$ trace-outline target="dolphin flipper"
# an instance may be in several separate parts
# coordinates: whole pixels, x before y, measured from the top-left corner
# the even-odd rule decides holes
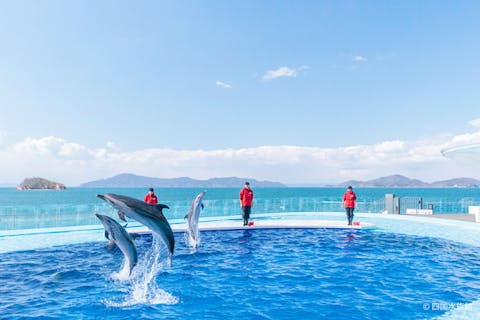
[[[132,240],[132,241],[138,237],[139,237],[139,234],[134,232],[132,233],[128,233],[128,234]]]
[[[109,241],[107,245],[108,250],[112,250],[115,246],[115,243],[113,235],[114,234],[110,235],[107,230],[105,230],[104,234],[106,239],[110,240]]]
[[[113,240],[109,240],[109,242],[107,246],[108,250],[110,250],[114,249],[115,245],[115,242]]]
[[[201,205],[202,211],[204,208],[204,204],[202,202]]]
[[[123,212],[119,211],[118,210],[118,215],[121,220],[125,222],[127,222],[126,217],[125,219],[125,214]]]

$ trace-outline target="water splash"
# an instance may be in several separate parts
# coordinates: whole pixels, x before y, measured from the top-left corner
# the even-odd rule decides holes
[[[128,264],[124,263],[122,270],[117,273],[112,274],[113,279],[130,284],[131,286],[128,290],[128,295],[122,301],[105,301],[105,306],[118,307],[123,307],[141,304],[155,305],[158,304],[176,304],[179,300],[178,298],[160,288],[157,283],[156,278],[160,271],[168,268],[171,264],[171,259],[166,248],[160,239],[153,235],[152,245],[146,252],[144,256],[133,270],[131,275],[128,274]]]
[[[124,259],[122,267],[119,271],[112,274],[111,277],[114,280],[121,282],[125,282],[129,280],[130,278],[130,268],[127,259]]]

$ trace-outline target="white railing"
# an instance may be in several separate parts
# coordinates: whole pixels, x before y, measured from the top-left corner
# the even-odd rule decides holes
[[[103,213],[115,215],[114,210],[107,204],[91,205],[59,205],[37,206],[0,206],[0,230],[5,230],[39,228],[100,224],[94,213]],[[340,200],[328,200],[324,198],[306,197],[293,197],[291,198],[272,198],[255,200],[252,214],[261,213],[304,212],[344,212]],[[235,199],[204,200],[205,207],[201,215],[207,217],[241,215],[239,201]],[[191,201],[180,201],[161,201],[171,208],[163,211],[168,219],[182,219],[188,211],[191,205]],[[378,213],[384,211],[384,199],[376,201],[364,202],[359,201],[357,211],[364,212]]]

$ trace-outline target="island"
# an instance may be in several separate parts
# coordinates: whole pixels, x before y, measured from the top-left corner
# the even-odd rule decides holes
[[[447,180],[437,181],[431,182],[431,183],[422,181],[417,179],[413,179],[397,174],[366,181],[352,180],[347,181],[335,186],[340,187],[345,187],[349,185],[356,187],[383,188],[476,188],[480,187],[480,180],[469,178],[455,178]]]
[[[135,175],[135,174],[124,173],[108,178],[89,182],[81,184],[80,187],[89,188],[131,188],[152,187],[175,188],[241,188],[245,181],[249,181],[253,187],[266,188],[282,188],[287,187],[283,184],[278,182],[268,181],[259,181],[255,179],[249,178],[230,177],[214,178],[203,180],[198,180],[187,177],[173,178],[158,178]]]
[[[51,181],[43,178],[38,177],[34,177],[32,178],[27,178],[22,181],[17,187],[16,189],[19,190],[62,190],[66,189],[65,185],[61,183]]]

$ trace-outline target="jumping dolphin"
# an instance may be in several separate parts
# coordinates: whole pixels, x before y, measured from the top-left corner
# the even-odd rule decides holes
[[[125,216],[135,220],[147,226],[151,231],[159,236],[168,249],[170,262],[174,251],[174,235],[169,223],[163,214],[162,210],[169,207],[162,204],[153,205],[137,199],[126,196],[114,194],[97,195],[96,196],[113,206],[118,212],[120,219],[125,221]]]
[[[200,212],[204,207],[202,202],[203,198],[207,191],[202,191],[204,192],[199,193],[193,201],[190,209],[188,213],[183,219],[187,219],[188,227],[188,233],[192,240],[193,246],[197,247],[199,243],[199,237],[198,224]]]
[[[129,268],[129,274],[131,274],[132,270],[138,262],[138,257],[136,248],[133,239],[123,227],[116,221],[108,216],[99,214],[95,214],[105,227],[105,237],[110,240],[109,245],[110,247],[114,244],[118,246],[124,255],[127,261]]]

